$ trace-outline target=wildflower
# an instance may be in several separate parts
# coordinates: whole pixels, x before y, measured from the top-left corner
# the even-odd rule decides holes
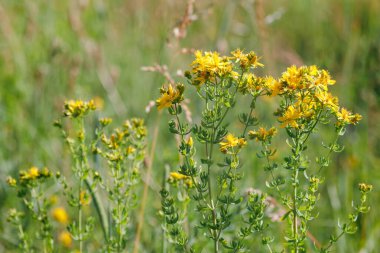
[[[110,118],[101,118],[99,121],[99,122],[102,126],[106,126],[112,123],[112,119]]]
[[[15,187],[17,183],[16,179],[14,179],[14,178],[9,176],[6,181],[7,182],[9,186]]]
[[[126,154],[127,156],[132,154],[137,150],[133,147],[131,146],[128,146],[127,150],[126,148]]]
[[[89,205],[91,201],[91,197],[89,195],[86,191],[82,191],[81,190],[80,195],[79,201],[82,206],[84,206]]]
[[[295,108],[294,106],[290,105],[286,110],[282,116],[278,118],[281,123],[282,121],[281,127],[285,127],[290,126],[294,128],[297,128],[298,126],[297,120],[302,116],[300,111]]]
[[[283,91],[283,86],[281,82],[277,80],[272,77],[267,77],[265,80],[265,87],[267,88],[268,94],[268,95],[273,96],[275,96],[281,94]]]
[[[33,166],[27,172],[23,171],[20,171],[19,176],[21,181],[25,181],[37,179],[35,178],[39,177],[40,173],[38,168]]]
[[[57,221],[59,223],[65,225],[68,223],[69,219],[68,215],[66,211],[63,207],[57,207],[52,210],[52,215],[53,219]]]
[[[193,148],[193,142],[194,144],[192,137],[191,136],[187,139],[186,144],[187,146],[191,148],[192,146]]]
[[[258,56],[252,51],[247,54],[244,54],[242,50],[238,49],[232,52],[231,51],[232,56],[231,59],[236,60],[238,63],[239,61],[240,67],[244,70],[245,70],[251,67],[254,68],[264,66],[257,60],[259,60]]]
[[[29,178],[34,179],[38,177],[39,175],[39,170],[38,168],[33,166],[33,167],[30,168],[28,172],[28,174]]]
[[[184,86],[183,84],[179,84],[174,88],[169,84],[168,88],[166,90],[164,87],[160,89],[161,97],[155,101],[158,108],[158,110],[160,110],[164,108],[168,108],[172,106],[174,104],[181,102],[183,99]]]
[[[62,231],[58,236],[58,240],[64,247],[69,248],[72,246],[72,239],[71,234],[67,231]]]
[[[273,127],[269,129],[268,130],[262,127],[261,127],[257,130],[259,131],[250,131],[249,130],[248,135],[251,139],[255,139],[256,141],[267,142],[265,141],[270,141],[273,136],[277,134],[277,129]]]
[[[266,79],[267,78],[257,77],[251,73],[247,73],[249,74],[245,74],[242,81],[239,85],[238,90],[243,94],[250,93],[259,92],[265,87]]]
[[[237,77],[237,73],[233,71],[233,63],[229,62],[227,57],[220,57],[217,52],[205,52],[204,54],[200,51],[195,51],[195,59],[192,63],[192,71],[195,76],[194,85],[199,86],[209,81],[214,81],[218,77],[230,75],[233,77]]]
[[[81,100],[75,100],[77,101],[71,100],[67,101],[66,100],[64,107],[64,116],[71,118],[76,118],[81,117],[88,113],[91,110],[95,110],[96,108],[94,100],[90,100],[89,102],[85,102]]]
[[[366,193],[372,191],[373,186],[369,184],[361,183],[359,183],[359,189],[362,193]]]
[[[338,98],[334,96],[330,93],[325,91],[317,91],[315,94],[316,99],[323,105],[328,107],[331,111],[336,113],[339,109],[338,100]]]
[[[189,178],[190,177],[177,172],[171,172],[169,178],[173,179],[174,180],[181,180]]]
[[[219,143],[220,147],[220,151],[223,153],[227,153],[228,151],[228,149],[236,147],[241,148],[246,145],[246,142],[244,138],[239,138],[234,136],[233,134],[229,133],[224,138],[224,142],[221,142]]]
[[[336,116],[338,121],[337,124],[339,126],[348,124],[352,124],[356,125],[362,118],[363,117],[359,114],[354,114],[346,109],[345,108],[341,108],[341,110],[336,112]]]
[[[179,181],[181,181],[189,188],[190,188],[194,185],[193,184],[192,180],[190,176],[187,176],[177,172],[171,172],[168,181],[171,183],[175,183]]]

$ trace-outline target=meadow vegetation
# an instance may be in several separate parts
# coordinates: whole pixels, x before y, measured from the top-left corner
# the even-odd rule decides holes
[[[0,123],[1,162],[0,207],[3,214],[0,220],[0,252],[282,252],[378,252],[380,224],[377,214],[380,187],[379,152],[380,21],[377,17],[380,7],[379,1],[264,1],[260,0],[184,1],[17,1],[5,0],[0,3]]]

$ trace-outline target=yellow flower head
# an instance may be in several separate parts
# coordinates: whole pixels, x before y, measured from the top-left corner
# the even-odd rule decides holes
[[[188,178],[190,177],[177,172],[171,172],[169,178],[175,180],[173,181],[178,180],[183,180]]]
[[[223,153],[228,153],[229,149],[236,147],[240,148],[239,149],[245,146],[246,144],[246,142],[244,138],[239,138],[234,136],[233,134],[229,133],[224,137],[224,141],[219,143],[220,147],[220,151]]]
[[[85,115],[91,110],[95,110],[96,108],[94,100],[91,100],[87,102],[85,102],[81,100],[68,100],[70,101],[66,101],[64,107],[64,116],[71,118],[76,118],[81,117]]]
[[[52,210],[52,216],[54,220],[64,225],[68,224],[69,220],[69,217],[66,211],[63,207],[57,207]]]
[[[264,66],[257,60],[259,60],[258,56],[252,51],[247,54],[243,53],[243,51],[239,49],[235,50],[236,51],[231,52],[232,56],[231,59],[232,59],[239,63],[241,68],[244,69],[260,67]]]
[[[8,184],[8,185],[13,187],[16,186],[17,182],[15,178],[14,180],[14,178],[9,176],[6,181]]]
[[[273,136],[277,134],[277,129],[273,127],[269,129],[268,130],[262,127],[261,127],[256,131],[250,131],[249,130],[248,135],[251,139],[255,139],[256,141],[260,141],[264,142],[269,141],[271,140]]]
[[[300,111],[293,106],[291,104],[286,110],[282,116],[278,118],[281,123],[282,121],[281,127],[285,127],[289,126],[295,128],[299,127],[298,126],[297,120],[302,116]]]
[[[200,51],[195,51],[195,59],[192,63],[192,72],[195,76],[195,80],[194,85],[199,86],[209,81],[214,81],[218,77],[230,75],[233,77],[237,75],[233,70],[233,64],[229,61],[227,57],[220,57],[217,52],[207,52],[203,53]]]
[[[362,193],[366,193],[372,191],[373,186],[369,184],[364,183],[360,183],[359,185],[359,189]]]
[[[171,183],[176,183],[180,181],[182,181],[186,187],[190,188],[194,185],[193,184],[192,180],[190,176],[187,176],[177,172],[171,172],[168,181]]]
[[[281,82],[277,80],[272,77],[266,77],[265,82],[265,87],[266,87],[268,91],[268,95],[272,96],[276,96],[280,94],[282,94],[283,90],[283,86]]]
[[[81,193],[80,191],[80,197],[79,201],[82,206],[86,206],[90,204],[91,202],[91,197],[86,191],[82,191]]]
[[[356,125],[362,118],[363,117],[359,114],[354,114],[346,109],[345,108],[341,108],[339,112],[338,110],[336,113],[337,121],[338,119],[337,125],[340,126],[349,124],[353,124]]]
[[[72,239],[71,234],[67,231],[61,231],[63,232],[59,233],[58,238],[58,242],[62,244],[65,248],[71,248],[72,246]]]
[[[38,168],[34,166],[29,169],[29,170],[25,172],[26,171],[20,171],[19,175],[20,179],[20,181],[27,181],[36,179],[40,176],[40,172]]]
[[[163,87],[160,91],[161,95],[161,97],[160,98],[156,100],[156,104],[159,110],[170,107],[174,104],[181,102],[183,99],[184,86],[183,84],[179,84],[174,88],[169,84],[169,85],[167,89]]]

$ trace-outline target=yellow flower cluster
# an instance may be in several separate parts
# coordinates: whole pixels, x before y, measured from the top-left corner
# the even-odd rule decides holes
[[[249,135],[250,139],[254,139],[257,141],[265,142],[271,140],[273,136],[277,134],[277,129],[273,127],[269,129],[268,130],[262,127],[261,127],[256,131],[249,131],[248,133],[248,137]]]
[[[158,110],[171,107],[173,104],[180,103],[183,99],[184,86],[183,84],[179,84],[174,88],[169,84],[168,88],[163,87],[160,89],[161,97],[155,101],[158,108]]]
[[[190,176],[187,176],[177,172],[171,172],[168,181],[171,183],[175,183],[180,181],[184,182],[185,185],[190,188],[193,184]]]
[[[231,153],[235,153],[247,144],[246,140],[243,138],[239,138],[230,133],[224,137],[224,141],[219,143],[220,147],[220,151],[225,154],[231,152]],[[233,148],[236,147],[239,149],[234,152]]]
[[[256,93],[260,93],[264,91],[267,83],[271,81],[274,78],[268,77],[258,77],[256,76],[252,73],[247,73],[246,75],[245,73],[241,81],[238,85],[238,91],[242,93],[243,94],[252,93],[250,94]]]
[[[44,178],[48,178],[52,176],[51,172],[46,168],[45,168],[41,170],[34,166],[27,171],[20,171],[19,175],[19,179],[21,183],[26,183],[37,179]]]
[[[202,53],[201,51],[195,51],[195,60],[191,63],[192,68],[192,72],[195,76],[193,84],[199,87],[203,84],[209,81],[215,82],[217,77],[223,77],[228,76],[235,77],[239,76],[237,72],[233,71],[233,63],[229,61],[229,57],[223,57],[219,56],[219,53],[215,52],[206,52]]]
[[[246,54],[242,51],[243,50],[238,49],[232,52],[231,53],[232,57],[229,57],[233,60],[234,60],[239,63],[241,68],[244,70],[251,68],[262,67],[263,65],[258,61],[259,59],[257,55],[252,51]]]
[[[71,118],[76,118],[81,117],[88,113],[91,110],[95,110],[96,108],[94,100],[91,100],[87,102],[80,100],[68,100],[70,101],[66,101],[64,105],[64,116]]]
[[[372,185],[364,183],[360,183],[359,185],[359,189],[362,193],[366,193],[372,191],[373,187]]]
[[[334,96],[328,91],[328,87],[335,84],[335,80],[332,79],[327,71],[318,69],[316,66],[304,66],[297,68],[296,65],[288,68],[286,72],[284,72],[278,82],[267,82],[268,93],[282,95],[292,99],[293,103],[288,105],[281,113],[278,119],[281,123],[281,127],[287,127],[298,128],[302,127],[304,123],[314,119],[321,110],[326,109],[330,111],[336,117],[338,126],[349,124],[357,124],[361,117],[359,114],[354,114],[343,108],[340,109],[338,98]]]
[[[69,221],[69,217],[66,211],[63,207],[57,207],[52,210],[52,216],[54,220],[61,224],[66,225],[67,225]]]

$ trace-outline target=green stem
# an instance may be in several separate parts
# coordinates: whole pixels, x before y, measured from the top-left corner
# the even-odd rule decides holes
[[[81,195],[83,184],[82,174],[81,176],[79,186],[79,192],[78,197],[79,201],[78,212],[78,221],[79,239],[79,244],[80,252],[83,252],[83,239],[82,222],[82,208]]]

